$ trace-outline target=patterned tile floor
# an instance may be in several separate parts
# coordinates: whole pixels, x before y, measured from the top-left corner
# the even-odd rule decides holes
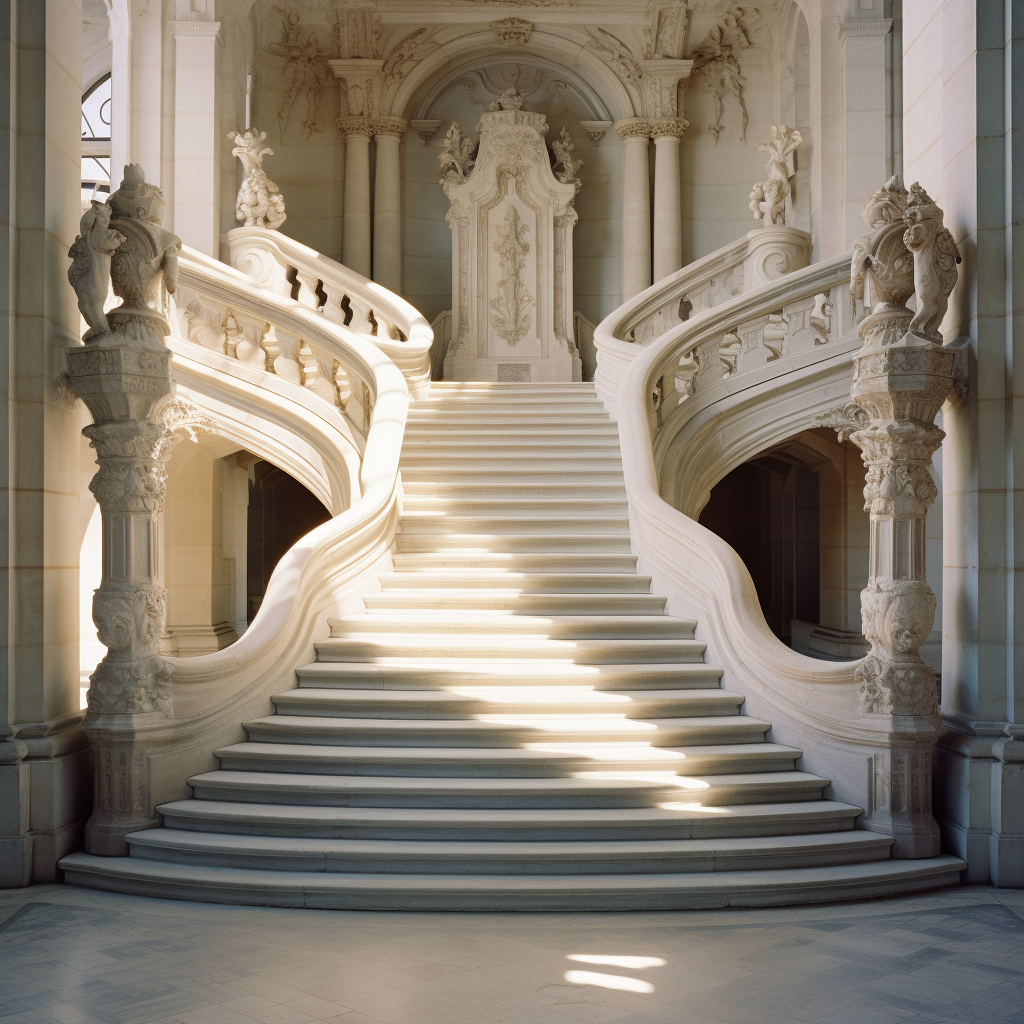
[[[1024,1024],[1024,891],[960,888],[922,896],[793,909],[617,914],[382,914],[215,906],[112,895],[55,885],[0,892],[0,1024],[309,1024],[675,1024],[812,1024],[940,1024]]]

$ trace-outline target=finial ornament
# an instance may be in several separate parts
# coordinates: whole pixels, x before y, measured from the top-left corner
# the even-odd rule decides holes
[[[277,230],[286,218],[284,198],[277,184],[268,177],[262,166],[264,156],[273,155],[274,151],[263,144],[267,134],[254,127],[249,127],[243,132],[232,132],[227,135],[235,144],[231,154],[241,159],[245,176],[237,196],[236,205],[236,219],[247,227],[262,227],[272,230]]]
[[[749,205],[755,219],[763,220],[765,225],[785,226],[787,201],[793,191],[789,180],[794,173],[793,152],[804,142],[800,130],[781,124],[772,124],[772,139],[760,142],[755,149],[770,153],[766,168],[767,178],[755,184],[751,192]]]
[[[441,184],[454,179],[463,179],[468,176],[474,165],[474,159],[473,155],[474,143],[468,136],[463,133],[457,122],[453,122],[445,137],[445,148],[439,156],[439,161],[442,173]]]

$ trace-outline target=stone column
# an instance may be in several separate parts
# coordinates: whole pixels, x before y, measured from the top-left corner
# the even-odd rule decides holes
[[[680,155],[681,136],[686,127],[686,121],[671,119],[651,122],[655,148],[655,157],[653,267],[653,282],[657,282],[680,269],[682,260],[681,240]]]
[[[220,157],[222,145],[219,116],[219,77],[217,71],[220,23],[204,21],[177,21],[169,26],[174,38],[175,67],[174,150],[174,190],[173,221],[174,229],[184,242],[215,258],[219,257],[220,237]]]
[[[345,265],[368,279],[371,275],[371,222],[369,148],[372,131],[370,119],[365,117],[348,117],[339,119],[337,123],[344,136],[345,146],[344,208],[343,215],[343,260]]]
[[[406,129],[405,119],[393,117],[379,117],[372,120],[376,150],[373,244],[373,280],[397,293],[401,293],[402,277],[401,221],[401,139]]]
[[[152,722],[170,713],[170,667],[159,659],[159,643],[164,624],[164,591],[157,574],[156,520],[163,506],[166,462],[172,439],[161,420],[160,403],[171,394],[170,357],[163,340],[170,330],[162,315],[151,307],[162,280],[170,292],[175,291],[179,238],[158,226],[163,213],[163,193],[145,181],[141,166],[129,165],[120,188],[106,204],[94,203],[82,218],[81,232],[73,247],[69,278],[78,293],[80,308],[90,328],[81,344],[66,350],[69,388],[86,404],[95,421],[83,430],[97,454],[99,469],[89,486],[100,506],[103,532],[102,580],[94,598],[93,615],[100,640],[109,650],[91,678],[85,729],[94,749],[94,810],[86,828],[86,850],[103,855],[126,854],[125,835],[159,822],[150,801],[145,735]],[[102,312],[110,279],[123,303],[107,315]]]
[[[626,301],[651,285],[651,223],[648,151],[651,128],[649,120],[631,118],[616,123],[615,127],[624,147],[623,216],[623,264],[622,273],[623,289],[622,302]]]
[[[936,679],[918,653],[932,626],[937,601],[925,578],[925,516],[937,493],[929,468],[944,435],[933,421],[958,382],[956,349],[944,346],[937,329],[956,278],[956,248],[942,225],[942,213],[916,184],[910,196],[893,180],[865,206],[864,217],[873,231],[855,245],[852,278],[853,296],[862,298],[869,313],[858,329],[864,345],[854,359],[852,398],[867,413],[867,423],[850,437],[861,448],[866,469],[865,508],[870,514],[869,580],[861,599],[863,631],[872,648],[857,670],[862,715],[887,717],[887,745],[873,756],[874,802],[864,824],[894,836],[893,857],[926,858],[941,852],[931,801],[932,747],[941,730]],[[916,285],[918,312],[912,317],[905,304]]]

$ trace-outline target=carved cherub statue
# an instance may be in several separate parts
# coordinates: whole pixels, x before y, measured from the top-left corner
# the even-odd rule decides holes
[[[115,293],[124,300],[116,312],[121,313],[140,311],[150,312],[150,304],[162,279],[169,293],[174,293],[177,280],[177,255],[182,240],[160,226],[165,206],[162,190],[146,181],[143,169],[137,163],[125,166],[124,176],[119,189],[107,200],[113,212],[109,226],[124,235],[124,240],[113,252],[111,274]]]
[[[872,231],[855,241],[851,269],[851,293],[854,299],[861,299],[869,313],[879,312],[884,307],[894,311],[904,310],[907,301],[914,289],[913,272],[913,258],[904,241],[905,224],[903,218],[907,205],[907,191],[900,185],[897,175],[893,177],[866,202],[861,216]]]
[[[463,133],[457,122],[453,122],[445,137],[445,149],[439,156],[439,161],[442,173],[441,185],[453,178],[466,178],[474,165],[474,158],[472,154],[474,146],[472,140]]]
[[[267,134],[251,126],[244,133],[232,132],[227,136],[236,143],[231,154],[241,159],[245,175],[236,200],[236,218],[247,227],[265,227],[271,230],[278,229],[286,218],[283,195],[275,182],[268,177],[262,167],[263,156],[273,155],[273,150],[263,145]]]
[[[939,328],[947,310],[949,297],[959,276],[955,266],[961,262],[961,257],[952,235],[943,225],[943,212],[916,181],[911,187],[902,219],[906,227],[902,240],[913,255],[914,276],[917,310],[910,323],[910,331],[943,344],[943,339]]]
[[[112,210],[108,205],[93,199],[81,218],[80,233],[68,253],[73,262],[68,271],[68,278],[78,297],[78,307],[89,328],[83,336],[84,342],[109,332],[110,328],[104,311],[110,280],[111,255],[125,239],[124,235],[110,228]]]
[[[772,140],[760,142],[755,149],[770,153],[766,167],[767,179],[755,184],[750,194],[750,207],[755,219],[764,220],[765,225],[784,226],[786,221],[786,202],[791,193],[790,178],[794,174],[793,153],[803,142],[802,134],[797,129],[779,124],[772,124]]]

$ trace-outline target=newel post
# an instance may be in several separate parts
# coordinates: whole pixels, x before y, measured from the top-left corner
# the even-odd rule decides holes
[[[81,232],[70,251],[69,279],[79,297],[79,307],[89,327],[82,344],[67,347],[68,385],[92,413],[94,422],[83,429],[96,452],[99,469],[89,485],[102,510],[102,581],[94,597],[93,614],[100,640],[109,650],[91,677],[85,728],[95,751],[94,809],[86,830],[86,850],[99,855],[124,855],[127,851],[124,835],[158,823],[150,796],[146,733],[170,714],[170,667],[159,657],[158,646],[165,622],[165,592],[158,577],[155,524],[164,502],[166,461],[174,437],[164,426],[161,411],[173,389],[165,337],[170,332],[165,318],[150,306],[162,280],[174,292],[180,239],[159,226],[165,206],[161,190],[147,183],[139,165],[128,165],[121,186],[105,204],[94,200],[82,219]],[[110,281],[122,304],[104,315],[104,305]]]
[[[851,286],[855,298],[862,298],[868,313],[858,329],[864,345],[854,358],[852,399],[866,413],[866,423],[850,436],[861,450],[866,469],[865,508],[870,514],[869,583],[862,593],[862,629],[872,648],[858,670],[861,716],[887,716],[887,745],[873,755],[873,806],[864,824],[894,836],[893,857],[925,858],[940,853],[939,832],[931,811],[931,748],[941,728],[936,677],[918,653],[932,627],[937,601],[925,578],[925,516],[937,493],[929,466],[945,434],[934,423],[941,406],[959,384],[956,349],[944,346],[939,329],[956,278],[959,255],[950,233],[943,227],[942,212],[917,183],[908,192],[893,178],[866,203],[863,217],[872,231],[855,244]],[[912,315],[905,303],[915,291],[918,311]]]

